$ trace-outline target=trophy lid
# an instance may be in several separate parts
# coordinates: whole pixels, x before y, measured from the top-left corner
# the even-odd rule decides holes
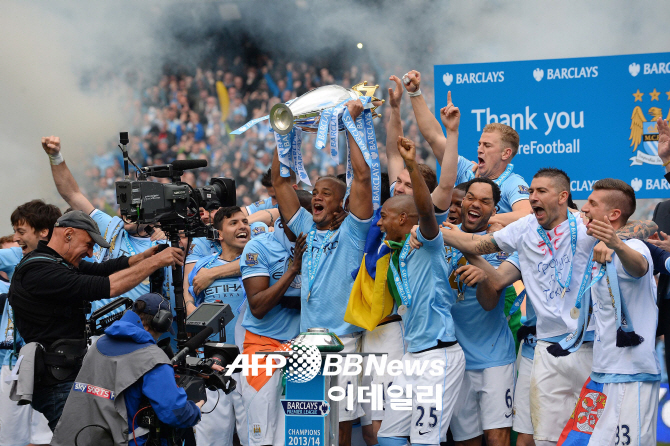
[[[336,335],[325,328],[309,328],[307,332],[300,333],[292,342],[295,345],[314,345],[322,352],[338,352],[343,350],[344,346],[340,339]]]
[[[344,101],[356,99],[360,96],[353,91],[337,85],[327,85],[312,90],[304,94],[288,105],[293,115],[297,117],[303,115],[314,113],[334,106]]]

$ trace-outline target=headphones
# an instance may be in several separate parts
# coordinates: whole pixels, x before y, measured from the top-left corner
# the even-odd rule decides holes
[[[168,304],[164,299],[159,306],[159,310],[154,317],[151,322],[151,327],[156,331],[160,333],[167,332],[172,324],[173,320],[172,312],[169,307],[169,302]],[[164,310],[162,307],[165,302],[168,308]]]
[[[167,332],[171,326],[173,321],[173,316],[168,303],[164,298],[159,305],[159,309],[151,321],[151,328],[157,332],[162,333]],[[164,302],[167,306],[167,309],[162,309]],[[133,304],[134,309],[136,304]]]

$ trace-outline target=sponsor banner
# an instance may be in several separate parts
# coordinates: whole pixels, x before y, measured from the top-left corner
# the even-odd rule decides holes
[[[447,93],[451,89],[453,101],[461,110],[459,141],[460,154],[471,160],[477,160],[476,147],[483,128],[489,123],[498,122],[512,126],[520,134],[520,148],[514,160],[514,171],[524,177],[529,184],[534,173],[541,167],[555,167],[565,170],[571,178],[573,199],[587,199],[594,181],[607,177],[618,178],[632,185],[638,198],[670,198],[670,186],[663,178],[664,171],[658,153],[658,134],[655,121],[660,117],[667,119],[670,115],[670,53],[617,56],[454,65],[438,65],[434,66],[436,113],[446,105]]]

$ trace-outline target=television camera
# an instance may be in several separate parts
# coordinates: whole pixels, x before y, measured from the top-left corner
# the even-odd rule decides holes
[[[235,180],[228,178],[212,178],[207,186],[194,188],[180,179],[186,170],[207,167],[206,160],[177,160],[170,164],[139,168],[130,158],[126,149],[129,140],[127,132],[121,132],[119,148],[123,151],[125,179],[116,182],[116,194],[121,214],[128,222],[143,224],[159,224],[173,247],[179,246],[181,233],[189,238],[188,247],[192,237],[205,237],[211,240],[218,240],[217,230],[203,222],[200,216],[200,208],[210,211],[223,207],[236,205]],[[183,268],[177,265],[172,273],[177,327],[177,344],[180,350],[172,359],[177,384],[185,390],[190,401],[206,400],[205,389],[219,389],[228,394],[236,388],[234,380],[215,368],[227,366],[239,353],[237,346],[216,342],[206,342],[208,337],[215,332],[225,333],[224,328],[234,317],[228,304],[203,304],[187,320],[183,292]],[[180,437],[176,430],[162,428],[154,412],[148,409],[138,414],[138,424],[148,429],[163,439],[166,432],[171,432],[172,439]],[[129,172],[129,163],[136,167],[136,179],[131,179]],[[167,183],[149,181],[147,177],[169,179]],[[202,347],[204,351],[204,359],[194,356],[196,350]],[[195,335],[188,340],[187,330]],[[156,435],[149,435],[152,441],[156,440]]]

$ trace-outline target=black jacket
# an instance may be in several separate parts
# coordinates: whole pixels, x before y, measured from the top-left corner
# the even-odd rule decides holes
[[[110,284],[108,276],[115,272],[128,267],[128,257],[122,257],[101,263],[81,262],[78,269],[69,264],[55,251],[47,246],[46,242],[40,241],[37,248],[22,259],[15,271],[8,295],[15,317],[15,324],[26,343],[38,342],[47,348],[55,341],[61,339],[85,339],[86,307],[85,303],[110,297]]]

